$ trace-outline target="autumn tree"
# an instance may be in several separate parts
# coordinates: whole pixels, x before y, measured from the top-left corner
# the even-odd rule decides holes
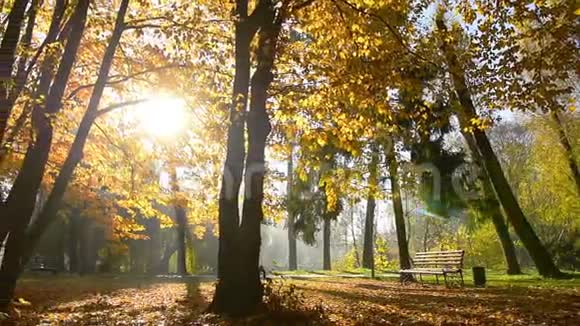
[[[477,126],[469,125],[475,121],[479,121],[478,116],[466,79],[465,73],[458,60],[456,52],[451,43],[452,37],[448,32],[443,18],[440,14],[437,19],[438,31],[444,35],[441,48],[446,61],[461,108],[459,112],[460,120],[463,130],[467,130],[466,137],[473,137],[483,160],[483,165],[491,180],[497,195],[511,223],[533,259],[540,274],[546,277],[559,277],[561,273],[554,263],[551,256],[547,251],[523,213],[519,204],[510,187],[484,130]]]
[[[216,312],[240,315],[253,312],[262,301],[263,291],[259,273],[260,227],[263,217],[262,203],[264,196],[263,190],[264,172],[264,153],[267,137],[271,129],[269,116],[266,107],[268,96],[268,90],[273,79],[274,61],[276,57],[280,32],[283,24],[289,15],[307,5],[310,1],[299,2],[285,1],[278,3],[269,0],[259,1],[250,14],[246,0],[238,0],[235,5],[235,72],[227,142],[227,148],[220,195],[219,216],[220,243],[218,257],[218,283],[210,309]],[[245,188],[241,219],[238,209],[238,191],[245,174]],[[256,34],[258,39],[255,51],[255,70],[250,78],[251,62],[251,44]],[[248,146],[246,155],[245,136],[246,128],[248,135]],[[245,110],[249,100],[249,111]]]

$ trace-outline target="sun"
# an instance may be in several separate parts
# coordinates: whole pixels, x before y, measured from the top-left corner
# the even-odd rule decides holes
[[[145,133],[151,136],[161,138],[169,138],[176,137],[184,131],[189,121],[189,116],[187,112],[185,101],[178,97],[163,95],[153,95],[149,100],[145,101],[137,106],[135,111],[138,124],[140,129]]]

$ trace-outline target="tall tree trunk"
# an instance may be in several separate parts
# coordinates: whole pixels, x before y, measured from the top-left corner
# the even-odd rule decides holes
[[[242,265],[240,279],[245,285],[247,306],[246,303],[243,312],[253,312],[262,301],[263,289],[260,279],[260,270],[259,263],[261,239],[261,224],[263,220],[263,210],[262,206],[264,195],[263,187],[265,172],[265,150],[267,138],[271,130],[270,120],[266,108],[269,87],[273,79],[273,69],[277,43],[281,22],[276,22],[273,2],[268,0],[263,2],[266,10],[262,13],[264,21],[260,28],[256,53],[257,66],[251,80],[250,107],[247,121],[248,139],[248,153],[245,164],[245,187],[244,200],[242,212],[243,216],[241,224],[240,231]]]
[[[378,154],[378,148],[373,145],[371,161],[369,165],[369,185],[368,183],[369,193],[367,199],[367,203],[365,223],[362,266],[365,268],[372,268],[374,260],[374,229],[375,219],[376,197],[378,182],[378,163],[379,159]]]
[[[392,194],[392,202],[394,211],[395,223],[399,255],[400,269],[409,269],[411,266],[405,227],[406,227],[405,223],[399,179],[398,172],[398,163],[396,157],[394,144],[387,149],[387,157]],[[405,277],[406,281],[409,274],[401,274],[401,277]]]
[[[220,247],[218,255],[218,283],[210,309],[215,312],[236,315],[245,315],[255,312],[262,301],[263,289],[260,279],[259,257],[260,251],[260,228],[263,217],[262,207],[265,166],[264,154],[267,137],[271,129],[268,115],[266,111],[267,92],[273,77],[272,71],[276,49],[276,44],[281,24],[276,22],[273,4],[270,0],[259,1],[251,16],[247,20],[247,2],[239,0],[236,8],[241,22],[247,22],[251,25],[236,23],[236,74],[234,84],[234,96],[244,99],[247,92],[247,84],[242,83],[237,86],[245,86],[246,93],[237,93],[236,83],[239,69],[244,69],[240,72],[244,75],[249,71],[249,43],[255,33],[254,29],[260,28],[256,57],[258,66],[252,77],[250,108],[247,118],[248,132],[248,154],[245,161],[245,189],[241,225],[239,223],[237,201],[231,200],[240,188],[235,175],[244,168],[231,161],[244,156],[243,132],[243,122],[230,125],[226,158],[226,169],[234,167],[233,171],[224,170],[224,178],[220,195]],[[241,136],[237,139],[232,139],[232,131],[234,136]],[[258,24],[252,19],[259,19]],[[226,172],[230,180],[226,180]]]
[[[497,234],[502,246],[506,263],[508,267],[507,274],[512,275],[521,274],[521,270],[517,258],[514,245],[510,237],[508,227],[502,214],[500,205],[497,199],[488,175],[484,169],[481,180],[482,184],[483,198],[479,199],[476,206],[483,206],[482,213],[490,217],[493,223]],[[472,135],[463,131],[463,135],[474,158],[477,162],[481,164],[483,160],[478,150]]]
[[[331,253],[330,249],[331,233],[331,220],[328,218],[324,218],[323,221],[323,270],[331,270]]]
[[[11,107],[8,103],[10,94],[9,90],[12,88],[12,72],[16,56],[16,51],[20,36],[21,28],[24,20],[26,7],[30,0],[15,0],[8,17],[8,23],[6,27],[0,47],[0,144],[2,143],[11,111]]]
[[[575,182],[578,195],[580,196],[580,170],[576,161],[571,144],[567,135],[566,134],[565,128],[558,114],[559,113],[555,111],[550,114],[556,125],[559,141],[565,152],[566,158],[571,171],[574,182]]]
[[[498,159],[493,150],[485,131],[475,127],[472,132],[476,145],[483,160],[483,166],[491,180],[495,192],[511,224],[533,260],[540,274],[545,277],[562,277],[563,275],[555,264],[550,254],[545,247],[526,218],[504,174]],[[458,61],[454,50],[450,48],[449,39],[445,38],[442,44],[442,50],[445,56],[454,87],[462,108],[460,115],[461,129],[471,128],[470,121],[477,120],[478,116],[466,82],[464,73]],[[447,30],[441,15],[437,20],[437,28],[446,36]]]
[[[0,287],[0,309],[6,309],[6,304],[10,302],[13,295],[14,286],[22,264],[26,264],[27,258],[21,256],[24,250],[29,244],[24,238],[25,231],[34,210],[37,195],[47,162],[52,140],[52,124],[47,116],[59,112],[61,105],[61,101],[76,55],[84,29],[89,0],[79,0],[73,14],[74,26],[70,34],[55,78],[46,101],[45,109],[39,107],[33,111],[33,124],[36,131],[36,140],[32,141],[28,148],[21,168],[11,190],[4,210],[5,216],[0,222],[0,234],[9,231],[13,240],[8,244],[6,249],[15,254],[19,258],[10,260],[6,263],[15,264],[4,268],[0,274],[0,279],[5,280],[5,286]]]
[[[236,280],[241,257],[238,252],[238,233],[240,221],[239,204],[238,196],[243,174],[245,153],[245,117],[247,110],[248,93],[250,80],[250,44],[255,34],[255,30],[248,16],[248,0],[236,0],[235,43],[235,70],[232,99],[230,110],[230,123],[228,130],[226,157],[223,172],[219,200],[218,220],[219,232],[218,267],[218,282],[209,310],[217,313],[235,311],[238,302],[235,297],[239,291],[240,284]]]
[[[297,270],[297,249],[296,245],[295,218],[293,211],[290,207],[293,199],[292,194],[294,169],[293,168],[293,151],[294,147],[292,143],[290,146],[290,154],[288,159],[287,174],[288,172],[287,181],[287,213],[288,215],[287,220],[289,256],[288,267],[289,265],[289,270]]]

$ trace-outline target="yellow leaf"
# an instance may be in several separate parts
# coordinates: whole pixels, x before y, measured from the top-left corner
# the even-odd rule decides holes
[[[19,298],[18,301],[19,305],[26,306],[30,306],[31,304],[31,303],[23,298]]]

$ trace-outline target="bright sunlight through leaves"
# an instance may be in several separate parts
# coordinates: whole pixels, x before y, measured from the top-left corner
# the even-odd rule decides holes
[[[148,100],[138,105],[135,110],[137,117],[139,128],[151,136],[163,138],[170,138],[175,137],[185,130],[188,124],[189,118],[185,101],[180,98],[167,95],[154,95]]]

